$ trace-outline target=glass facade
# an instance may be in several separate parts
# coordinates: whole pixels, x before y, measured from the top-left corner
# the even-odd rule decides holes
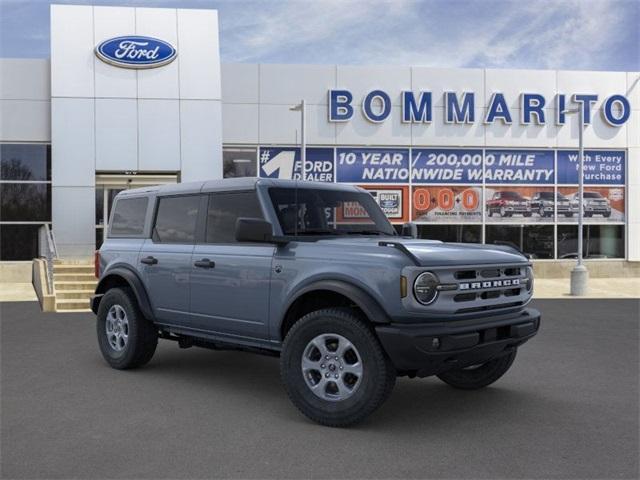
[[[465,242],[510,245],[530,255],[532,259],[543,260],[575,258],[577,250],[577,222],[580,205],[577,196],[576,151],[560,149],[500,149],[325,147],[307,147],[306,164],[303,169],[299,147],[270,146],[242,147],[224,146],[225,177],[240,176],[257,176],[269,178],[289,178],[354,184],[369,190],[398,231],[403,223],[411,221],[417,224],[419,237],[450,242]],[[585,198],[583,204],[585,221],[584,246],[585,257],[590,259],[625,258],[626,188],[626,150],[586,150],[585,155]],[[241,175],[231,168],[235,158],[241,159],[243,167]]]
[[[0,144],[0,260],[11,261],[19,261],[30,260],[38,255],[38,230],[44,223],[51,224],[51,146],[46,144],[13,144]]]

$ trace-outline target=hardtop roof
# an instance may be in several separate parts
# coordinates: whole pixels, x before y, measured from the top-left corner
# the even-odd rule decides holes
[[[330,189],[347,191],[352,190],[363,190],[359,187],[350,185],[332,183],[290,180],[248,177],[243,177],[239,178],[232,178],[182,183],[151,186],[125,190],[118,194],[118,196],[137,196],[147,194],[154,194],[162,196],[167,195],[223,191],[229,191],[255,189],[257,185],[263,185],[269,187],[292,188],[298,187],[299,188]]]

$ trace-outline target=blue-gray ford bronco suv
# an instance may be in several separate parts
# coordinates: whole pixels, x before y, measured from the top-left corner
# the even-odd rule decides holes
[[[444,243],[398,235],[373,197],[363,189],[347,185],[249,178],[208,181],[129,190],[116,195],[105,241],[95,258],[99,282],[90,306],[96,315],[99,347],[108,364],[117,369],[140,367],[151,360],[159,339],[175,340],[179,346],[242,350],[280,356],[281,379],[293,404],[310,419],[329,426],[346,426],[362,420],[380,406],[391,393],[397,376],[422,377],[434,375],[457,389],[479,389],[496,381],[512,366],[518,348],[539,331],[540,312],[528,307],[533,291],[532,269],[527,258],[509,246]]]

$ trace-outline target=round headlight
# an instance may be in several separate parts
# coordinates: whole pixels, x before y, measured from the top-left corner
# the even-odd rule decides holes
[[[527,281],[527,291],[529,292],[533,292],[534,282],[534,278],[533,271],[532,267],[527,267],[526,273]]]
[[[437,287],[439,285],[439,281],[436,275],[431,272],[424,272],[417,277],[414,283],[414,294],[416,299],[423,305],[427,305],[433,302],[436,298],[438,292]]]

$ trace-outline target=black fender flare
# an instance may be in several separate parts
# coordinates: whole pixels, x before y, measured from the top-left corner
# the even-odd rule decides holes
[[[310,292],[320,290],[328,290],[342,295],[350,299],[367,317],[373,323],[383,324],[391,322],[390,317],[378,301],[374,299],[371,295],[358,286],[343,280],[318,280],[296,291],[294,297],[289,301],[284,309],[279,328],[281,328],[284,321],[292,305],[302,296]]]
[[[131,269],[123,266],[117,266],[108,270],[104,276],[100,279],[91,302],[91,308],[93,312],[97,314],[98,309],[101,297],[107,292],[106,285],[113,279],[117,277],[123,279],[131,289],[136,297],[137,303],[144,316],[151,321],[155,319],[149,298],[143,283],[138,274]]]

